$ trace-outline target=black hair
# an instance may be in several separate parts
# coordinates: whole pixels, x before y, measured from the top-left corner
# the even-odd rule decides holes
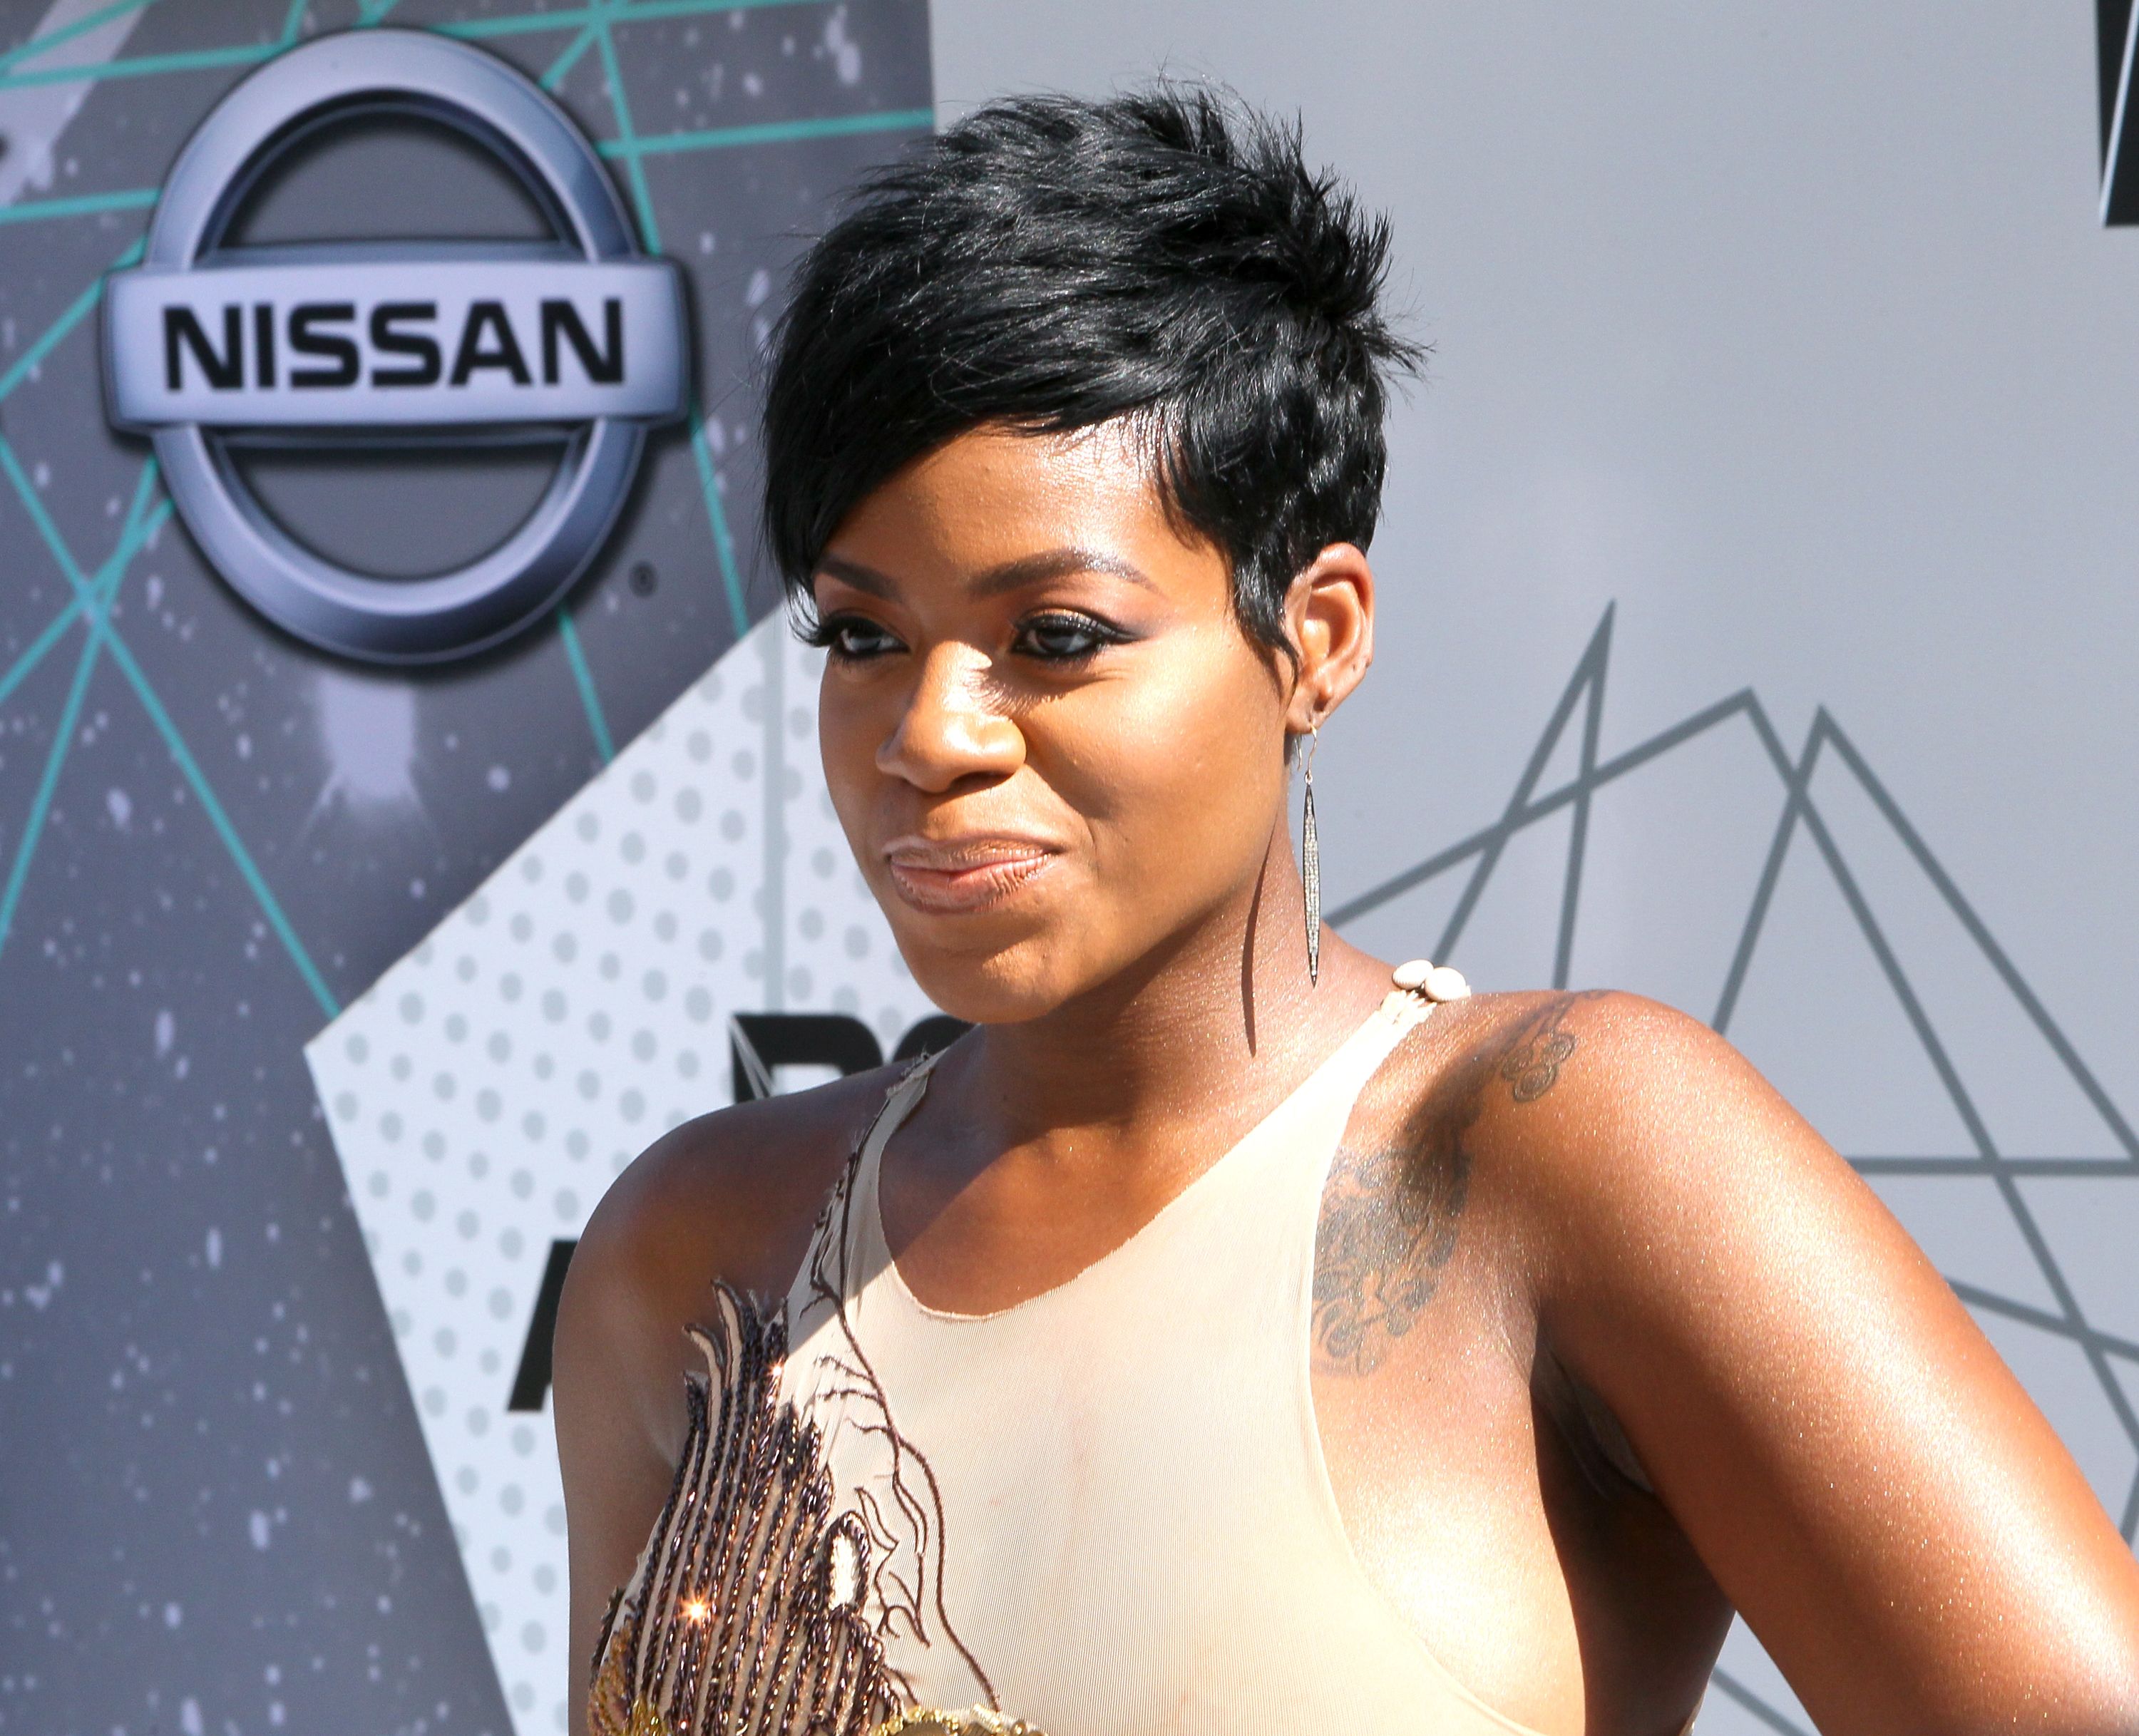
[[[800,260],[776,334],[765,403],[765,535],[792,603],[808,614],[810,575],[839,522],[893,472],[967,430],[991,423],[1039,433],[1074,430],[1126,417],[1144,440],[1170,511],[1230,559],[1236,615],[1251,640],[1290,653],[1281,609],[1292,579],[1329,542],[1369,543],[1385,469],[1386,376],[1417,368],[1425,352],[1394,333],[1378,306],[1390,247],[1386,219],[1366,215],[1332,174],[1305,164],[1300,131],[1204,86],[1165,83],[1104,101],[1039,94],[992,101],[864,179],[839,219]]]

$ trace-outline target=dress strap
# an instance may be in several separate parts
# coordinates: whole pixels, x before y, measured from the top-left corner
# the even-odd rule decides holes
[[[1393,985],[1377,1011],[1354,1038],[1349,1066],[1337,1068],[1344,1076],[1341,1090],[1347,1114],[1353,1099],[1405,1036],[1443,1003],[1466,998],[1471,992],[1466,979],[1453,968],[1414,959],[1399,966],[1392,972]]]
[[[856,1144],[856,1161],[866,1164],[879,1161],[885,1145],[925,1097],[929,1079],[944,1050],[928,1053],[910,1064],[886,1089],[884,1098]]]
[[[851,1302],[859,1279],[858,1236],[864,1224],[874,1222],[876,1176],[886,1144],[925,1097],[928,1081],[942,1050],[912,1062],[887,1088],[883,1101],[859,1132],[849,1158],[823,1203],[806,1251],[788,1291],[786,1313],[790,1333],[799,1338],[814,1313],[825,1305]]]

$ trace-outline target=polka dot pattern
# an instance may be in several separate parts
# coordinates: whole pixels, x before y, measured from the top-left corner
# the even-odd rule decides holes
[[[853,865],[823,785],[815,743],[815,697],[823,653],[795,643],[776,615],[755,629],[494,873],[482,887],[306,1049],[497,1667],[522,1730],[555,1724],[562,1709],[565,1629],[564,1518],[551,1416],[507,1409],[554,1240],[576,1237],[594,1204],[631,1156],[683,1120],[725,1104],[730,1093],[729,1020],[739,1012],[842,1010],[869,1023],[885,1053],[930,1008],[899,962],[887,926]]]

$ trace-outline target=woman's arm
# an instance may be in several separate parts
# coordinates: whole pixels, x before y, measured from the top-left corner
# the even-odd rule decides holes
[[[594,1649],[612,1597],[625,1583],[668,1497],[689,1425],[684,1381],[702,1370],[685,1335],[688,1325],[706,1322],[715,1278],[766,1298],[783,1298],[804,1254],[820,1205],[894,1073],[882,1068],[801,1093],[738,1105],[684,1124],[656,1142],[620,1176],[598,1206],[575,1250],[560,1300],[553,1347],[553,1406],[567,1518],[570,1565],[569,1675],[571,1736],[583,1736]]]
[[[571,1736],[583,1736],[594,1650],[611,1597],[625,1583],[668,1492],[685,1421],[682,1323],[691,1318],[697,1296],[679,1296],[669,1242],[680,1216],[677,1166],[688,1159],[673,1135],[629,1169],[598,1206],[575,1252],[560,1304],[553,1348],[554,1416],[566,1509],[569,1548],[569,1701]]]
[[[1564,1362],[1615,1411],[1662,1497],[1824,1733],[2139,1732],[2139,1568],[2068,1453],[1942,1279],[1864,1183],[1725,1041],[1690,1019],[1630,996],[1573,1000],[1558,1022],[1574,1043],[1554,1089],[1492,1117],[1532,1181],[1540,1323]]]

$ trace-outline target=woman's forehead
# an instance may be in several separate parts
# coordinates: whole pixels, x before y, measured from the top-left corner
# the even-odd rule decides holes
[[[1107,423],[1070,432],[1025,432],[991,426],[969,430],[904,467],[864,499],[830,539],[818,570],[866,591],[955,580],[961,589],[982,597],[1083,570],[1168,592],[1215,586],[1221,599],[1230,589],[1226,562],[1216,546],[1184,528],[1161,492],[1143,443],[1123,423]]]

